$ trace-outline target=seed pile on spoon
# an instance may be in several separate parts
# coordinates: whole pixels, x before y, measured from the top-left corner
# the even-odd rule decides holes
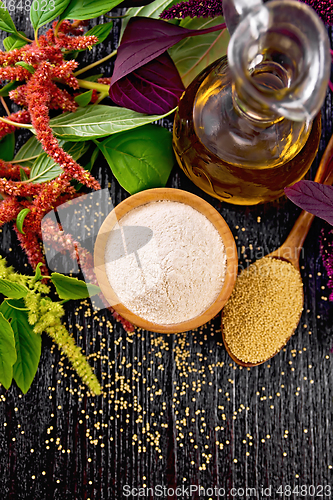
[[[303,307],[303,285],[299,271],[289,262],[269,257],[265,257],[252,264],[238,276],[234,290],[223,311],[223,329],[224,339],[232,354],[240,360],[246,363],[259,363],[268,359],[278,352],[286,343],[293,333],[299,321]]]

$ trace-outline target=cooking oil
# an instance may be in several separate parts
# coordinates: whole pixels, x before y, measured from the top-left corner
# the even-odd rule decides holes
[[[227,57],[223,57],[204,70],[188,87],[180,100],[174,123],[173,136],[174,149],[179,165],[193,182],[205,192],[223,201],[234,204],[250,205],[273,200],[283,195],[284,187],[291,185],[303,178],[309,169],[316,155],[319,144],[321,129],[320,113],[312,120],[291,120],[281,115],[268,105],[260,104],[243,90],[243,82],[233,79],[228,64]],[[264,96],[264,100],[268,101],[271,97],[278,102],[283,100],[292,82],[292,64],[276,50],[271,50],[256,57],[246,76],[257,93]]]

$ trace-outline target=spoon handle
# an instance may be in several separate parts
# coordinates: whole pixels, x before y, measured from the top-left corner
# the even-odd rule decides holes
[[[304,210],[303,210],[294,225],[287,238],[279,250],[279,256],[283,258],[283,257],[292,262],[295,267],[299,268],[299,257],[305,240],[315,216]],[[333,134],[326,148],[313,181],[329,185],[333,183]]]
[[[314,180],[316,182],[321,182],[324,184],[331,185],[332,181],[331,177],[333,173],[333,135],[332,135],[323,155]]]

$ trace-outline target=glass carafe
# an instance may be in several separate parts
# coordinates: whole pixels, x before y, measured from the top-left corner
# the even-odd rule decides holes
[[[310,167],[318,149],[321,129],[320,109],[326,94],[330,70],[330,45],[325,27],[315,12],[305,4],[294,0],[273,0],[265,4],[257,0],[224,0],[223,5],[226,21],[231,37],[228,48],[228,56],[217,60],[196,77],[183,94],[175,117],[173,136],[174,148],[179,165],[193,182],[210,195],[230,203],[248,205],[274,200],[283,194],[284,187],[294,184],[304,176]]]

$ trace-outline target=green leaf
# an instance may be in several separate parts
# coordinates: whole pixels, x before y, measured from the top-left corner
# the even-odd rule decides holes
[[[15,66],[20,66],[27,70],[28,71],[32,74],[34,74],[35,70],[33,66],[23,61],[18,61],[20,62],[15,63]]]
[[[87,32],[86,31],[85,36],[90,36],[92,35],[97,37],[98,39],[98,44],[102,43],[108,36],[110,33],[113,26],[113,21],[95,26]]]
[[[112,134],[135,128],[160,119],[171,114],[174,110],[162,115],[148,115],[140,113],[124,108],[102,105],[90,105],[73,112],[65,113],[50,120],[50,124],[55,135],[67,140],[78,141],[83,141],[108,136]]]
[[[89,91],[82,93],[74,98],[75,101],[78,105],[83,107],[88,105],[90,103],[93,92],[93,90],[89,90]]]
[[[100,289],[98,286],[91,284],[87,284],[83,281],[76,278],[69,277],[58,273],[51,273],[51,280],[54,285],[59,296],[62,299],[68,300],[73,299],[82,299],[87,298],[96,294],[100,293]]]
[[[33,327],[29,324],[28,317],[28,312],[21,308],[22,301],[16,301],[17,307],[13,308],[5,300],[0,307],[0,311],[7,320],[11,319],[10,325],[14,333],[17,358],[13,368],[13,376],[19,388],[25,393],[28,391],[35,376],[39,363],[41,352],[41,336],[33,332]]]
[[[8,390],[12,382],[13,374],[13,365],[15,364],[17,357],[15,345],[15,339],[13,330],[8,320],[4,316],[0,311],[0,383]]]
[[[187,37],[172,47],[168,51],[176,66],[184,83],[185,87],[205,68],[217,59],[226,54],[229,40],[229,34],[226,29],[221,31],[218,35],[215,32],[194,37]],[[219,24],[224,22],[224,18],[220,16],[213,19],[193,18],[194,19],[186,18],[180,22],[180,26],[189,29],[205,29]]]
[[[66,10],[61,14],[60,19],[76,19],[81,20],[92,19],[103,15],[111,10],[119,4],[123,0],[71,0]]]
[[[6,7],[4,2],[0,1],[0,30],[11,33],[17,33],[17,30],[13,21]]]
[[[134,7],[127,9],[126,16],[122,21],[120,36],[119,40],[121,40],[125,29],[129,21],[133,17],[138,17],[136,16],[158,19],[161,12],[168,7],[178,2],[175,0],[156,0],[151,3],[147,5],[138,7]]]
[[[21,181],[25,181],[29,179],[28,175],[26,173],[22,167],[20,167],[20,179]]]
[[[16,310],[22,311],[21,310],[25,311],[29,311],[30,309],[27,307],[25,307],[25,304],[23,300],[21,299],[5,299],[5,301],[8,305]]]
[[[30,10],[30,19],[33,27],[35,31],[44,25],[51,22],[61,14],[71,2],[71,0],[43,0],[33,0]]]
[[[25,232],[23,230],[23,225],[25,218],[27,215],[31,210],[27,208],[23,209],[22,209],[17,216],[16,221],[16,225],[18,230],[21,234],[25,234]]]
[[[12,161],[14,155],[15,141],[15,135],[16,134],[12,133],[3,137],[0,141],[0,158],[5,161]]]
[[[43,154],[39,155],[32,167],[30,173],[30,181],[33,183],[41,183],[46,182],[55,178],[63,172],[63,170],[58,163],[55,162],[53,158],[49,157],[46,153],[41,153]],[[63,149],[69,153],[76,162],[88,149],[90,145],[86,142],[82,143],[80,142],[76,143],[68,142],[62,145]]]
[[[15,89],[24,83],[22,82],[20,82],[14,81],[9,83],[0,89],[0,96],[5,97],[7,97],[8,96],[10,91]]]
[[[8,51],[21,48],[27,44],[27,41],[23,40],[22,38],[15,34],[12,34],[3,40],[3,44],[6,51]],[[24,32],[21,31],[17,32],[24,36],[26,36]]]
[[[20,149],[15,156],[13,162],[19,162],[23,165],[28,167],[32,166],[35,160],[43,151],[42,145],[35,136],[32,136]],[[22,162],[25,158],[27,161]]]
[[[146,189],[165,186],[171,171],[174,164],[174,158],[172,146],[172,134],[164,128],[154,125],[146,125],[146,126],[113,136],[103,141],[99,146],[114,174],[121,186],[131,194]]]
[[[85,78],[86,81],[97,82],[98,79],[104,76],[102,75],[104,74],[95,74],[97,75],[93,75],[86,77]]]
[[[41,183],[49,181],[55,178],[60,175],[63,171],[59,164],[55,162],[53,158],[49,157],[45,152],[38,156],[38,157],[35,161],[31,169],[30,174],[30,182],[35,183]]]
[[[91,155],[90,161],[88,163],[84,168],[90,172],[92,169],[99,154],[99,147],[97,146],[94,150]]]
[[[44,263],[39,262],[36,268],[35,273],[34,280],[37,281],[41,280],[42,278],[42,274],[40,268],[43,264]]]
[[[15,282],[2,278],[0,278],[0,293],[10,298],[18,299],[26,297],[28,290],[25,286]]]

